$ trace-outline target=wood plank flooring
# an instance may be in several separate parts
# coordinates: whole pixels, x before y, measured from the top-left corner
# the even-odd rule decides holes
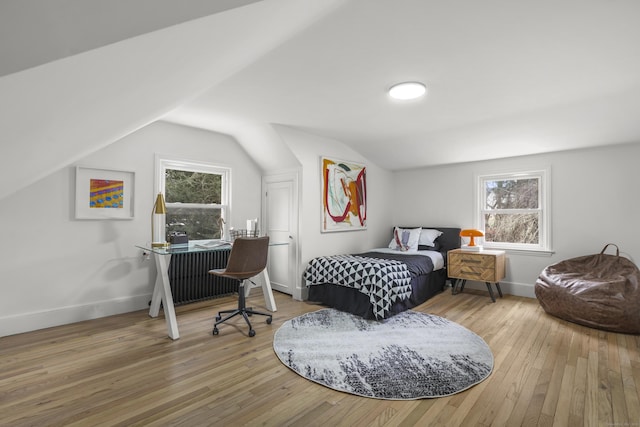
[[[357,397],[332,390],[303,379],[280,363],[272,349],[273,332],[287,319],[322,307],[293,300],[287,295],[276,293],[277,312],[270,326],[260,316],[253,319],[256,336],[249,339],[243,319],[220,328],[220,336],[211,336],[212,319],[218,309],[234,307],[237,299],[230,297],[177,307],[181,338],[175,342],[167,338],[164,318],[149,319],[146,310],[6,337],[0,339],[0,426],[134,426],[138,425],[219,426],[254,425],[277,426],[521,426],[640,426],[640,336],[611,333],[575,325],[545,314],[535,299],[506,296],[492,305],[486,292],[469,290],[454,296],[448,290],[415,309],[435,314],[459,323],[483,337],[494,353],[495,365],[491,377],[471,389],[446,398],[405,401],[388,401]],[[264,310],[264,301],[259,290],[254,290],[248,302]]]

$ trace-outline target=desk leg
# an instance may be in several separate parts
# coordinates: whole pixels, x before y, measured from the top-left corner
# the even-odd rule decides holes
[[[152,298],[149,314],[152,317],[158,317],[160,305],[162,302],[167,327],[168,335],[171,339],[175,340],[179,338],[179,334],[176,315],[172,295],[168,274],[168,267],[171,256],[167,255],[154,254],[157,271],[157,275]]]
[[[263,275],[263,283],[262,287],[266,306],[268,310],[273,312],[277,311],[277,310],[272,290],[268,273],[266,267],[261,274]]]
[[[162,278],[158,267],[156,267],[157,273],[154,287],[149,312],[149,316],[154,318],[159,316],[159,310],[161,305],[162,297]],[[154,260],[155,263],[157,264],[158,261]]]

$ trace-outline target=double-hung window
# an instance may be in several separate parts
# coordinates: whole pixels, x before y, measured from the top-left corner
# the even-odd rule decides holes
[[[477,220],[478,228],[484,231],[484,247],[491,248],[542,251],[548,251],[550,247],[550,202],[548,186],[549,174],[549,169],[485,175],[477,175],[477,204]]]
[[[189,240],[217,239],[222,236],[221,228],[225,220],[229,217],[230,203],[229,191],[231,170],[227,168],[210,164],[188,161],[159,158],[157,162],[158,170],[158,183],[159,191],[164,193],[167,211],[166,218],[166,234],[169,241],[169,235],[175,232],[182,232],[187,234]]]

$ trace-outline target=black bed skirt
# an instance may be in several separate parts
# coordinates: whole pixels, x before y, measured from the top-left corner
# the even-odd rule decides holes
[[[375,319],[369,297],[356,289],[332,284],[325,284],[321,285],[313,285],[308,287],[309,291],[308,301],[318,303],[360,316],[366,319]],[[387,318],[421,304],[444,290],[447,278],[446,269],[440,269],[425,275],[416,277],[412,282],[412,293],[410,298],[406,300],[397,302],[391,306]]]

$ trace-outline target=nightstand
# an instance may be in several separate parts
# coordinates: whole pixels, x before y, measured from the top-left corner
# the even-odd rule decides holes
[[[490,284],[494,282],[501,298],[503,295],[500,286],[499,281],[505,277],[505,268],[506,256],[504,251],[496,250],[471,251],[460,249],[456,249],[448,252],[448,276],[457,280],[453,283],[452,294],[462,292],[467,280],[483,281],[485,282],[491,298],[494,303],[496,301]],[[460,291],[455,290],[461,280]]]

